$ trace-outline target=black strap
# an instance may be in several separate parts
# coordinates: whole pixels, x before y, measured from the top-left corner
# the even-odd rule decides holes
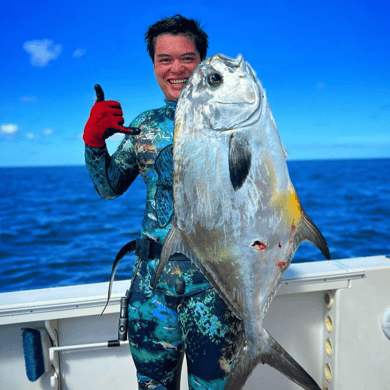
[[[161,254],[162,248],[163,245],[154,241],[146,239],[137,239],[136,241],[136,245],[135,252],[138,257],[144,260],[159,258]]]
[[[108,291],[108,295],[106,304],[101,314],[102,316],[108,304],[110,299],[112,288],[113,280],[114,282],[115,273],[121,259],[129,253],[135,251],[136,247],[136,244],[137,240],[134,240],[124,245],[118,253],[114,261],[112,268],[109,285]]]
[[[109,285],[108,291],[108,295],[106,304],[101,314],[102,315],[108,305],[111,295],[112,289],[112,285],[114,281],[115,274],[121,259],[131,252],[135,252],[138,257],[143,260],[155,259],[160,257],[163,245],[154,241],[148,239],[144,239],[140,238],[129,242],[122,247],[116,256],[112,268]],[[190,260],[185,256],[176,252],[176,254],[172,255],[169,260],[174,261],[179,261]]]
[[[115,273],[122,258],[128,254],[135,251],[136,255],[140,258],[144,260],[152,259],[160,257],[162,248],[163,245],[151,240],[141,238],[129,242],[122,247],[116,256],[112,268],[109,285],[108,292],[108,296],[106,304],[101,314],[103,314],[109,302],[112,290],[112,285],[115,277]]]

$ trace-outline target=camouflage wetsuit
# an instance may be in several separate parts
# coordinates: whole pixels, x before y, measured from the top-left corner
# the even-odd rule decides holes
[[[184,349],[187,357],[189,389],[223,389],[228,375],[231,361],[236,349],[236,336],[242,323],[236,319],[203,275],[190,260],[170,260],[165,267],[154,296],[151,287],[159,259],[145,259],[137,257],[134,269],[129,306],[129,329],[130,348],[137,370],[137,376],[140,389],[174,390],[179,388],[180,370]],[[173,122],[176,103],[166,101],[166,105],[159,109],[147,111],[141,114],[132,122],[131,126],[141,128],[141,133],[136,136],[126,135],[117,151],[110,157],[106,148],[93,148],[86,146],[86,162],[89,173],[100,196],[106,199],[114,198],[124,193],[140,172],[145,182],[147,189],[146,207],[141,232],[142,238],[150,239],[162,244],[171,225],[173,214],[173,190],[172,186],[173,168],[172,154],[173,146]]]

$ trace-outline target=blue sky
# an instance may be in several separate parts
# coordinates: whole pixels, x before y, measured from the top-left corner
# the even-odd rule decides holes
[[[82,165],[84,145],[81,136],[95,98],[93,86],[96,82],[102,85],[107,99],[121,101],[126,125],[141,111],[163,106],[163,96],[154,77],[152,63],[146,51],[144,34],[148,26],[163,17],[178,13],[199,20],[209,36],[209,55],[220,53],[233,57],[241,53],[253,67],[267,92],[280,134],[291,160],[310,159],[390,157],[390,28],[390,3],[385,1],[253,1],[243,0],[229,3],[225,1],[114,1],[16,1],[3,3],[0,18],[1,41],[0,51],[0,166]],[[114,151],[118,143],[118,135],[108,142],[109,151]]]

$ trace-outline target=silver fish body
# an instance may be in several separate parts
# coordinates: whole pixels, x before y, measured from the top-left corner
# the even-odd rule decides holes
[[[164,245],[156,281],[170,255],[177,252],[187,254],[202,271],[237,317],[244,321],[245,338],[232,366],[226,389],[240,389],[258,363],[268,363],[306,389],[319,389],[314,381],[263,328],[263,319],[281,281],[283,273],[288,267],[297,248],[302,241],[312,241],[329,259],[329,252],[325,241],[318,229],[304,212],[289,176],[286,161],[286,156],[265,92],[251,67],[239,56],[235,60],[219,54],[202,62],[194,71],[181,93],[176,110],[174,137],[174,199],[175,219]]]

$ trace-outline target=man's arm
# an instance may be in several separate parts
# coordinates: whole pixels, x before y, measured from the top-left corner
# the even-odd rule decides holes
[[[83,138],[85,142],[85,160],[88,171],[96,190],[103,199],[111,199],[123,194],[134,180],[138,174],[138,170],[135,157],[134,146],[128,134],[134,135],[139,133],[139,129],[134,127],[123,127],[124,122],[122,109],[119,103],[115,101],[104,101],[104,93],[100,85],[95,84],[96,98],[96,102],[91,111],[90,116],[85,127]],[[126,134],[125,138],[119,147],[116,153],[111,157],[108,152],[106,146],[105,139],[117,132],[121,132]]]
[[[125,137],[118,149],[113,156],[109,156],[106,146],[99,148],[95,148],[85,145],[85,160],[86,166],[95,188],[99,195],[105,199],[111,199],[121,195],[125,192],[137,176],[139,172],[135,157],[134,147],[131,141],[130,137]]]

